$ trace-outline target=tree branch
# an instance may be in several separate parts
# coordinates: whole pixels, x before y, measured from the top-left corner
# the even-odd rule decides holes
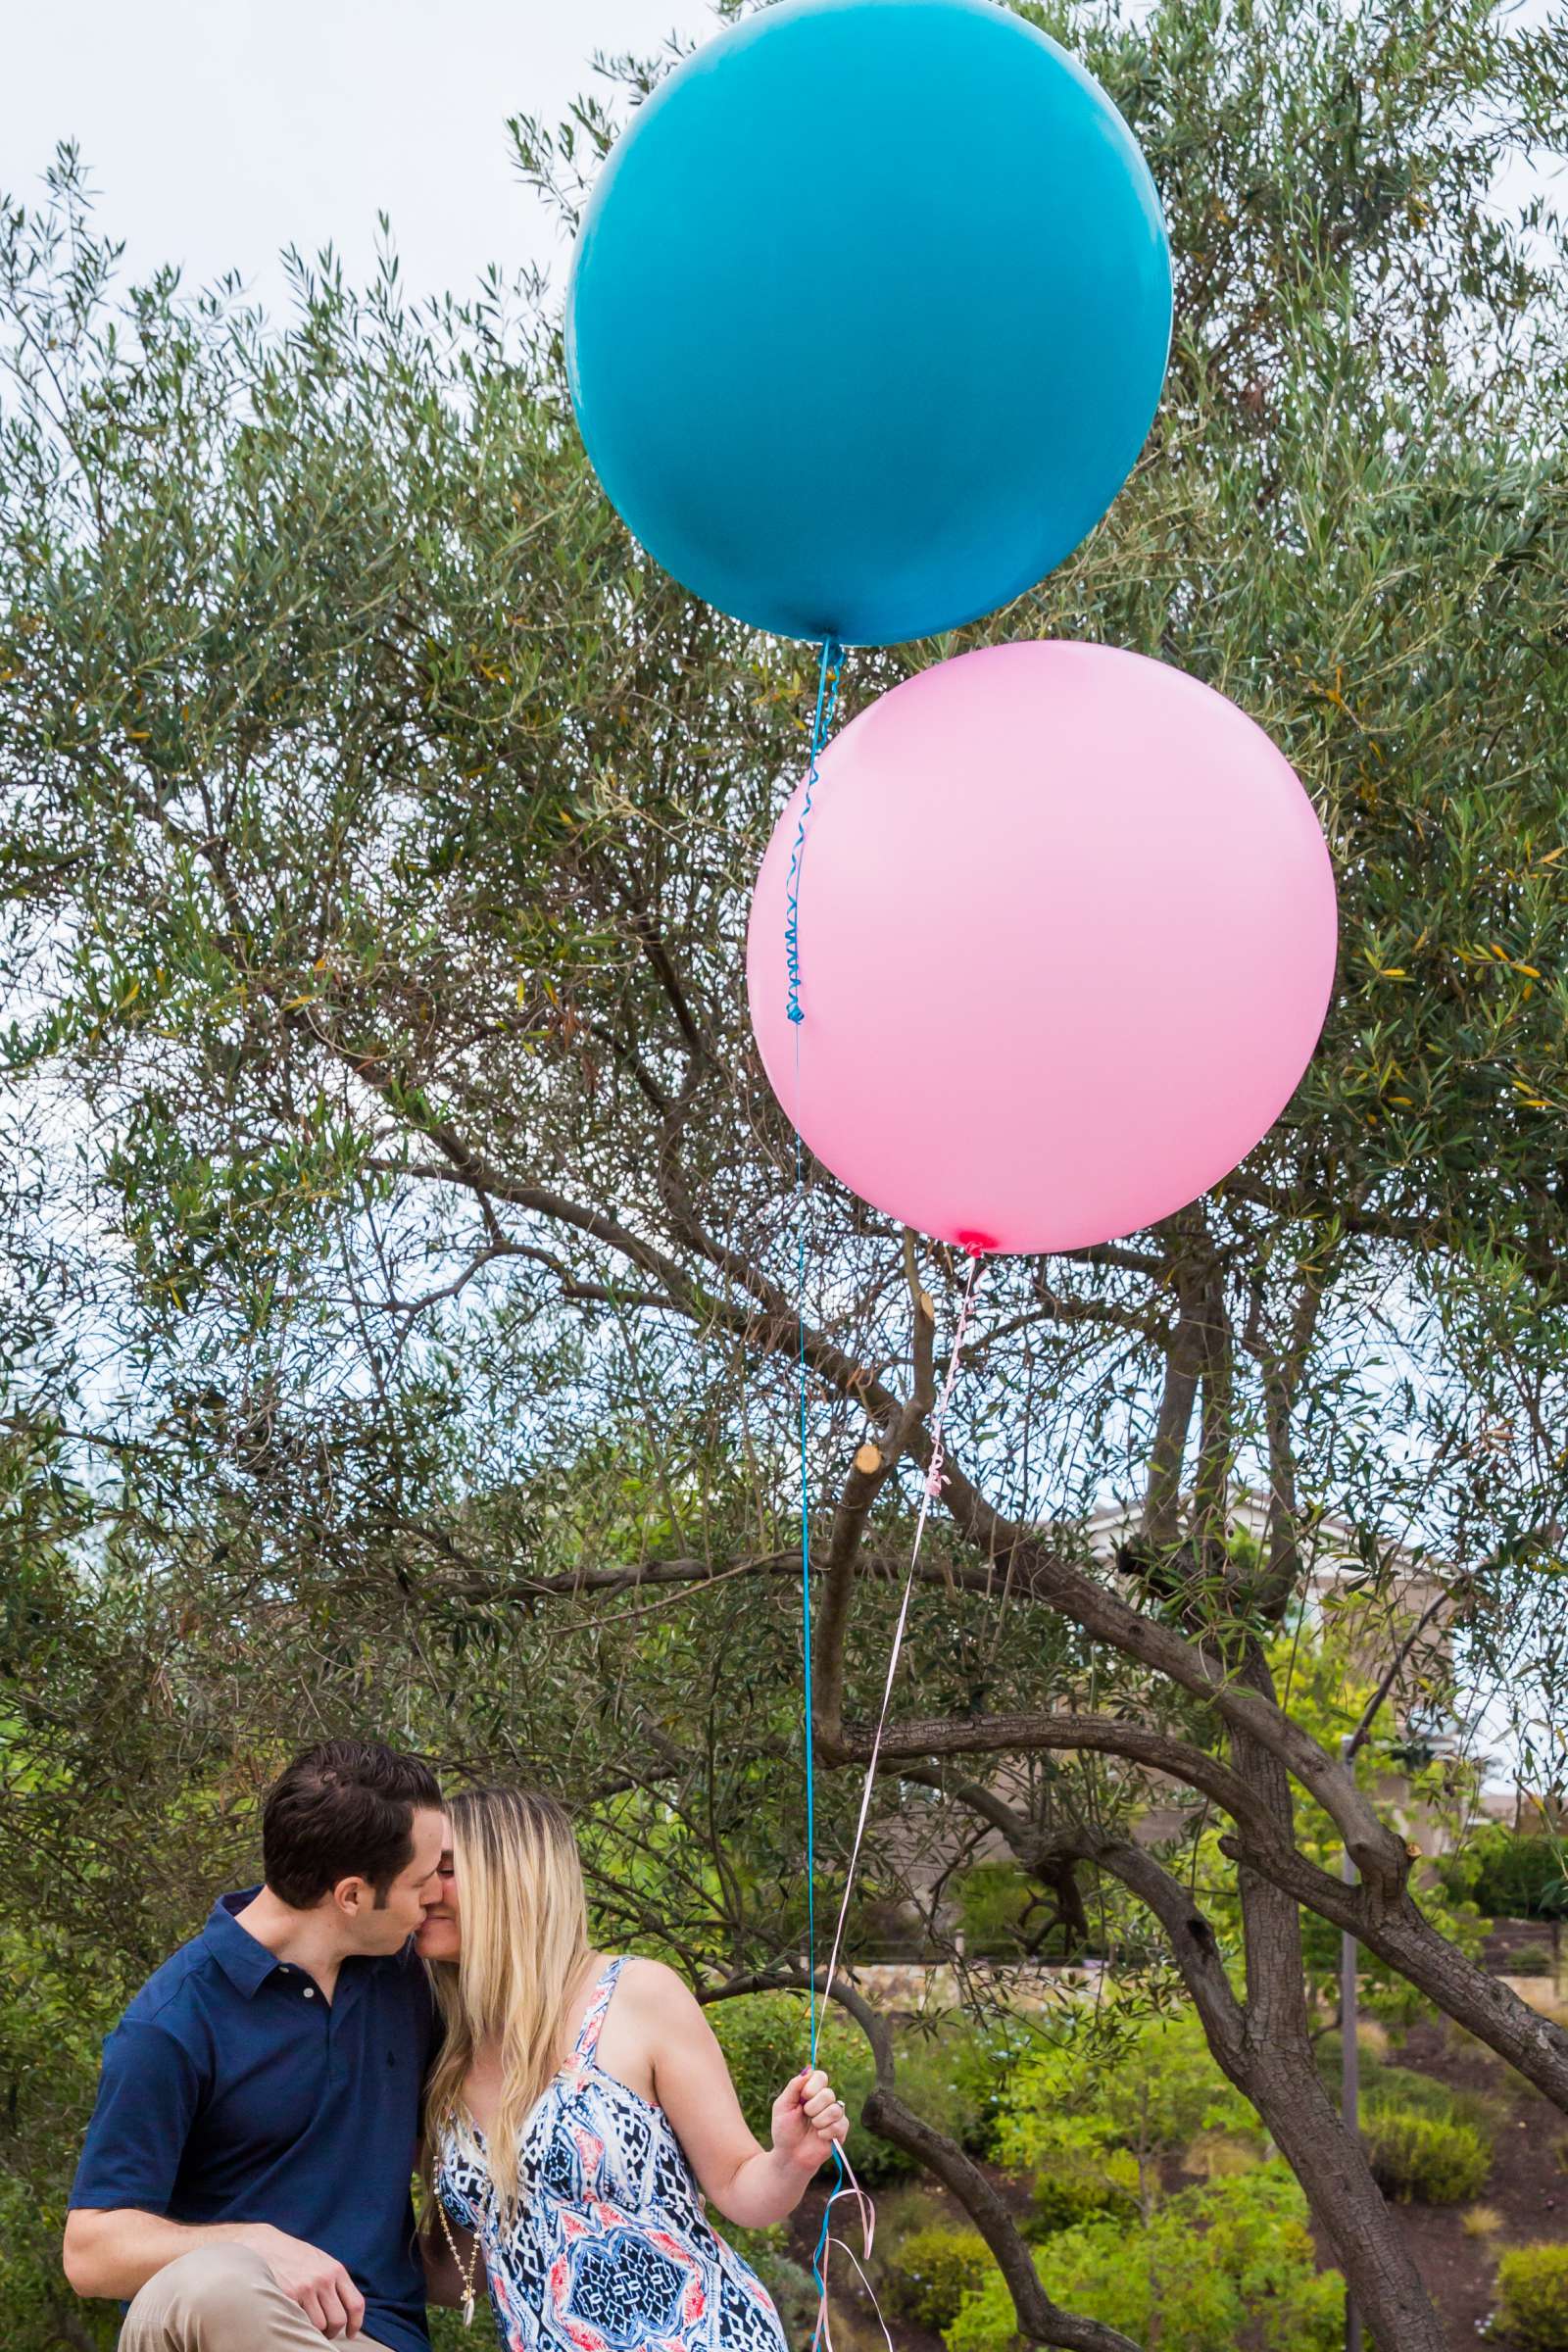
[[[1265,1828],[1269,1819],[1244,1779],[1219,1759],[1141,1723],[1110,1717],[1065,1713],[1054,1716],[1014,1715],[902,1721],[887,1726],[879,1753],[890,1762],[965,1754],[1000,1754],[1068,1750],[1112,1754],[1177,1780],[1206,1794],[1236,1822]],[[871,1741],[867,1733],[847,1731],[829,1760],[837,1764],[869,1760]]]

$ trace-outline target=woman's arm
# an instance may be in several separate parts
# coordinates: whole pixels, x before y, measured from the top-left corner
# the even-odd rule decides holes
[[[743,2228],[764,2228],[794,2210],[812,2176],[847,2132],[847,2118],[824,2074],[805,2070],[786,2086],[772,2108],[772,2148],[763,2151],[746,2125],[721,2048],[695,1997],[675,1972],[650,1960],[628,1963],[616,2000],[630,1999],[640,2035],[651,2056],[654,2096],[668,2117],[704,2193],[728,2220]]]
[[[416,2166],[416,2176],[423,2184],[417,2242],[423,2268],[427,2302],[445,2308],[460,2308],[467,2301],[470,2279],[479,2295],[484,2291],[485,2276],[482,2261],[475,2258],[473,2235],[445,2212],[438,2188],[426,2169],[425,2142],[421,2139]]]
[[[454,2244],[449,2244],[433,2200],[421,2223],[418,2244],[424,2270],[426,2300],[432,2305],[457,2309],[466,2303],[471,2278],[477,2300],[482,2298],[486,2284],[482,2261],[476,2258],[472,2234],[446,2216]]]

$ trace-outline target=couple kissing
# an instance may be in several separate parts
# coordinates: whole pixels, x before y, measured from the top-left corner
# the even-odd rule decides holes
[[[548,1795],[513,1788],[467,1791],[447,1802],[427,1765],[376,1743],[333,1740],[297,1758],[268,1792],[263,1813],[263,1886],[219,1899],[202,1933],[157,1970],[110,2034],[64,2238],[65,2273],[77,2293],[125,2303],[119,2352],[320,2352],[324,2338],[371,2352],[428,2352],[426,2301],[471,2310],[487,2291],[506,2352],[627,2352],[656,2342],[673,2352],[784,2352],[779,2319],[760,2280],[708,2222],[707,2201],[739,2228],[761,2228],[788,2215],[848,2127],[824,2076],[807,2069],[779,2091],[766,2151],[747,2128],[720,2047],[688,1985],[662,1963],[594,1949],[570,1821]],[[414,2217],[413,2178],[421,2165],[429,2186],[422,2230]]]

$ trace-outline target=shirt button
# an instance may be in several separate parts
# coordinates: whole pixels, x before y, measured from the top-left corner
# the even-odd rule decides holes
[[[304,1997],[309,1998],[315,1997],[315,1992],[316,1988],[313,1986],[305,1986]]]

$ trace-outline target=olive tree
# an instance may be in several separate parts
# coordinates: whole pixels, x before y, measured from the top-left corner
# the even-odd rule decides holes
[[[126,1969],[148,1957],[179,1905],[139,1886],[137,1851],[232,1848],[269,1757],[317,1723],[366,1719],[428,1742],[451,1773],[540,1772],[576,1801],[606,1920],[686,1957],[709,1994],[801,1978],[797,1490],[803,1379],[826,1900],[845,1850],[962,1270],[805,1165],[752,1055],[740,978],[749,880],[806,741],[814,651],[759,639],[685,598],[631,543],[597,489],[570,422],[550,288],[533,280],[409,312],[390,262],[367,292],[296,257],[294,311],[274,328],[228,287],[192,299],[170,271],[125,292],[69,153],[40,211],[12,206],[0,241],[6,376],[0,422],[0,867],[14,1000],[5,1036],[17,1336],[6,1356],[16,1532],[5,1741],[19,1885],[67,1962],[81,1918]],[[963,637],[849,660],[846,710],[960,644],[1059,632],[1154,653],[1230,694],[1271,730],[1312,792],[1335,855],[1343,922],[1337,994],[1314,1064],[1276,1129],[1215,1192],[1145,1235],[981,1272],[881,1783],[871,1879],[892,1886],[913,1824],[939,1847],[997,1838],[1068,1922],[1099,1886],[1148,1924],[1224,2068],[1289,2159],[1380,2343],[1439,2352],[1441,2326],[1312,2059],[1301,1918],[1342,1930],[1566,2108],[1568,2040],[1441,1933],[1376,1795],[1302,1720],[1275,1667],[1326,1512],[1357,1530],[1369,1595],[1389,1592],[1397,1541],[1440,1563],[1466,1669],[1549,1694],[1561,1666],[1564,1109],[1565,308],[1555,223],[1494,200],[1498,172],[1565,133],[1565,31],[1521,28],[1485,3],[1343,14],[1324,0],[1161,0],[1148,14],[1029,12],[1076,46],[1124,110],[1163,192],[1178,273],[1173,368],[1149,449],[1108,517],[1057,574]],[[1115,2332],[1053,2306],[985,2178],[901,2099],[885,2024],[843,1983],[879,2054],[867,2121],[944,2179],[990,2240],[1030,2341],[1105,2348]],[[514,125],[522,168],[570,214],[618,117],[658,71],[627,62],[564,133]],[[1223,1920],[1198,1904],[1184,1855],[1214,1822],[1235,1883]],[[1151,1788],[1177,1788],[1183,1828],[1159,1850],[1132,1833]],[[1086,1512],[1110,1495],[1128,1512],[1114,1560],[1088,1543]],[[1355,1864],[1349,1885],[1300,1831],[1307,1801]],[[1242,1484],[1268,1497],[1260,1548],[1229,1531]],[[962,1071],[932,1071],[931,1119],[965,1117]],[[955,838],[955,887],[983,921],[986,884]],[[867,1054],[920,1004],[867,1006]],[[1416,1672],[1392,1629],[1377,1697]]]

